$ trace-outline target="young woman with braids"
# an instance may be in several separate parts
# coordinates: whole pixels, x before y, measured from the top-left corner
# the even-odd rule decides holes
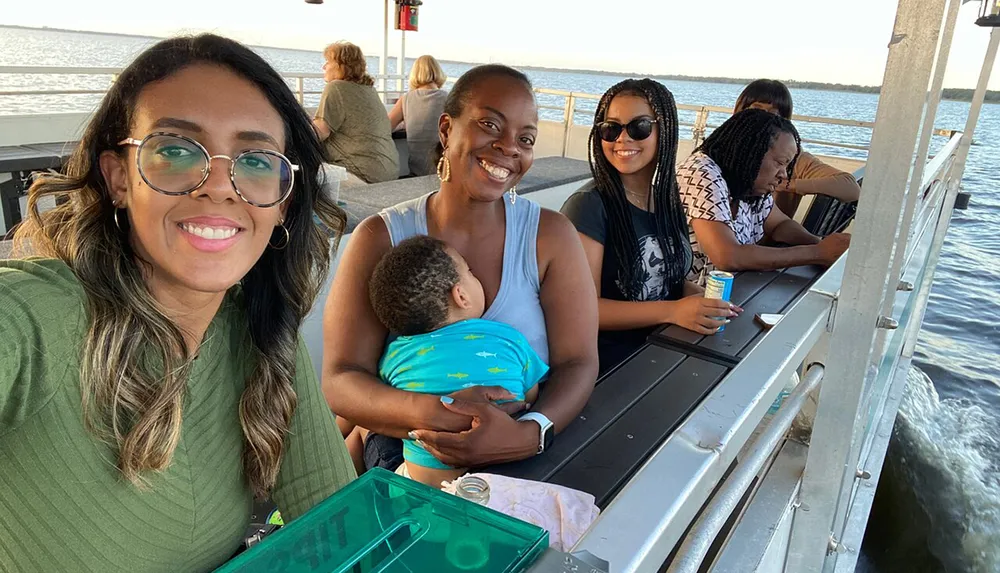
[[[251,49],[215,35],[167,39],[146,50],[118,76],[86,129],[63,175],[45,175],[29,189],[29,217],[16,236],[39,257],[0,261],[0,317],[5,339],[0,355],[0,508],[0,571],[211,571],[235,553],[250,522],[253,497],[271,496],[287,520],[294,519],[347,483],[355,473],[298,331],[329,268],[329,239],[313,222],[313,212],[331,229],[343,229],[345,215],[319,192],[316,182],[322,151],[307,117],[282,77]],[[40,203],[51,197],[68,200],[49,212],[39,213]]]
[[[713,334],[725,321],[716,317],[734,317],[741,310],[722,301],[705,298],[699,288],[685,280],[692,259],[683,208],[676,189],[675,168],[678,134],[677,110],[671,93],[661,83],[648,79],[628,79],[610,88],[599,102],[589,140],[593,183],[569,198],[561,210],[576,225],[599,297],[600,334],[598,338],[602,373],[617,364],[643,343],[653,327],[669,322],[702,334]]]
[[[734,115],[714,131],[677,170],[678,188],[686,210],[694,259],[689,278],[703,283],[706,272],[716,268],[729,271],[752,270],[769,270],[805,264],[833,264],[849,246],[850,235],[838,233],[820,240],[774,206],[773,194],[791,175],[800,152],[799,136],[791,121],[759,109],[748,109]],[[758,245],[766,236],[773,242],[791,245],[783,248]]]
[[[824,163],[808,152],[802,151],[795,162],[794,171],[774,193],[775,206],[789,217],[794,217],[803,195],[827,195],[845,202],[853,202],[859,199],[861,190],[854,176]],[[792,98],[788,88],[781,82],[776,80],[760,79],[748,84],[736,101],[734,114],[749,108],[761,109],[790,120],[792,116]]]
[[[566,218],[516,194],[515,187],[533,163],[533,147],[538,134],[538,108],[527,76],[503,65],[483,65],[463,73],[449,93],[439,124],[440,155],[437,161],[440,190],[397,205],[363,221],[352,235],[332,285],[325,312],[324,391],[335,414],[371,431],[364,443],[365,465],[395,469],[403,462],[401,437],[416,439],[441,462],[454,467],[476,467],[528,458],[542,452],[553,436],[574,420],[588,400],[597,376],[597,307],[585,257],[572,225]],[[494,406],[493,401],[512,400],[515,396],[499,387],[472,387],[441,398],[394,388],[379,379],[379,362],[386,347],[387,330],[373,308],[368,288],[376,265],[392,247],[415,235],[427,235],[444,241],[463,256],[482,285],[486,310],[482,318],[506,323],[522,333],[532,348],[551,368],[529,415],[536,419],[516,421],[508,413],[525,409],[523,401]]]

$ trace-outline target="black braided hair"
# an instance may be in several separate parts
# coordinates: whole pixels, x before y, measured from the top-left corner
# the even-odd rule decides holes
[[[502,76],[521,81],[533,97],[533,87],[529,78],[521,71],[502,64],[486,64],[473,67],[461,75],[449,92],[444,104],[443,113],[453,118],[461,117],[469,98],[478,84],[483,80],[491,77]],[[435,165],[440,159],[444,150],[443,146],[439,141],[433,152],[431,159]]]
[[[738,97],[734,109],[735,114],[748,108],[754,103],[762,103],[774,106],[780,116],[786,119],[791,119],[793,107],[792,97],[786,85],[777,80],[758,79],[747,85]]]
[[[780,133],[790,133],[794,138],[797,146],[795,158],[787,165],[787,177],[791,177],[798,157],[801,151],[801,142],[797,130],[790,121],[780,116],[758,109],[751,108],[737,113],[713,131],[705,141],[696,149],[711,158],[720,168],[730,194],[731,199],[746,202],[755,210],[762,208],[765,196],[754,196],[753,191],[753,184],[759,172],[763,159]]]
[[[679,196],[675,172],[675,166],[678,143],[678,119],[676,105],[672,94],[663,84],[647,78],[625,80],[611,87],[602,97],[595,113],[594,125],[589,136],[589,162],[596,187],[608,215],[610,248],[614,249],[620,263],[619,285],[628,299],[637,300],[644,284],[643,269],[627,262],[640,260],[639,244],[620,174],[605,157],[597,125],[604,121],[609,106],[614,97],[623,94],[644,97],[654,112],[658,133],[656,167],[650,191],[656,224],[656,237],[664,257],[665,272],[663,289],[658,299],[665,298],[671,286],[684,279],[692,263],[692,256],[685,213]]]

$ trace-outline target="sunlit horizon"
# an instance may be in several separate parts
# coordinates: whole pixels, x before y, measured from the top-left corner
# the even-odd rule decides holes
[[[896,6],[895,0],[842,0],[835,9],[794,0],[774,0],[765,4],[723,0],[711,3],[641,0],[617,2],[607,11],[594,2],[564,3],[510,0],[501,5],[455,0],[426,0],[420,10],[420,31],[406,33],[406,56],[411,59],[427,52],[443,60],[467,63],[500,62],[516,66],[630,74],[744,79],[767,77],[789,81],[868,86],[881,85]],[[383,2],[345,4],[348,0],[329,0],[318,6],[299,0],[281,0],[281,10],[277,0],[175,0],[166,8],[141,12],[132,0],[102,0],[84,3],[68,0],[36,0],[5,8],[4,25],[155,37],[212,31],[258,47],[319,51],[330,42],[345,38],[361,46],[367,56],[382,55]],[[978,1],[962,7],[944,83],[946,88],[975,88],[988,38],[988,30],[974,25]],[[399,55],[400,33],[391,30],[388,55],[392,59]],[[1000,75],[994,74],[989,89],[1000,90]]]

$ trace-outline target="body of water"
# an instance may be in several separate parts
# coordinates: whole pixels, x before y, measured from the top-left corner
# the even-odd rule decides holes
[[[1000,302],[997,295],[1000,279],[1000,172],[994,166],[1000,154],[1000,105],[984,105],[965,172],[964,187],[974,195],[970,210],[956,212],[942,253],[915,360],[920,369],[913,371],[900,411],[869,526],[859,570],[886,572],[990,573],[1000,571],[1000,423],[996,414],[1000,411]],[[98,34],[0,28],[0,65],[121,67],[156,40]],[[797,114],[874,121],[878,95],[814,90],[792,90]],[[536,86],[598,95],[626,76],[581,72],[527,71]],[[0,114],[93,110],[101,96],[0,97]],[[679,104],[732,106],[742,85],[666,80]],[[0,75],[0,91],[19,89],[105,89],[110,79],[81,76],[28,76]],[[269,48],[256,49],[282,72],[320,72],[323,61],[322,53]],[[799,124],[803,138],[868,144],[870,129]],[[938,108],[936,128],[963,130],[969,103],[946,101]],[[863,159],[863,151],[806,146],[815,152]],[[576,123],[589,124],[596,101],[580,100]],[[471,66],[446,63],[445,70],[455,78]],[[539,96],[540,102],[562,106],[561,97]],[[308,80],[306,90],[322,90],[322,80]],[[943,137],[934,137],[932,152],[946,143]],[[560,111],[543,110],[543,114],[559,120]],[[693,112],[681,112],[681,121],[693,121]],[[318,103],[318,94],[306,98],[306,105]],[[377,71],[377,60],[369,58],[369,69]]]

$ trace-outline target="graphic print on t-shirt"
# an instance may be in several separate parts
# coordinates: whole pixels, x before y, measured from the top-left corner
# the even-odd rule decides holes
[[[663,300],[663,290],[665,271],[665,263],[662,250],[654,234],[644,235],[639,241],[638,256],[632,263],[632,268],[638,270],[642,285],[638,286],[638,292],[633,292],[626,283],[624,279],[624,272],[620,273],[615,283],[628,300],[638,301]]]

